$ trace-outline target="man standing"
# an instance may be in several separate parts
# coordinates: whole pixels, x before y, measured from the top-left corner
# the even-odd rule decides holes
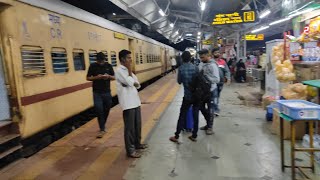
[[[176,60],[172,55],[171,59],[172,71],[173,74],[177,73],[176,72],[176,68],[177,64]]]
[[[107,120],[112,103],[112,99],[110,87],[110,81],[115,79],[114,76],[114,71],[112,67],[109,63],[105,61],[105,55],[101,52],[100,51],[97,55],[97,60],[96,62],[91,64],[88,71],[87,76],[87,80],[93,82],[92,87],[93,88],[94,106],[97,115],[100,131],[97,136],[97,138],[102,138],[105,133],[106,133],[105,129],[105,125]]]
[[[224,85],[225,81],[227,81],[227,84],[230,84],[231,80],[230,75],[230,71],[228,66],[225,60],[221,58],[220,59],[220,55],[219,48],[215,48],[210,52],[212,52],[213,60],[214,61],[218,64],[220,77],[220,81],[221,82],[217,83],[217,88],[215,92],[214,93],[214,112],[215,116],[219,116],[220,110],[219,105],[220,95]]]
[[[131,52],[127,50],[123,50],[119,52],[119,57],[121,65],[117,70],[116,74],[117,88],[117,92],[119,103],[122,109],[123,109],[124,129],[125,149],[126,147],[127,156],[133,158],[139,158],[142,156],[138,150],[147,148],[147,144],[141,144],[141,102],[138,93],[137,89],[140,88],[140,84],[136,76],[132,72],[132,61]]]
[[[196,141],[198,129],[199,121],[199,106],[197,102],[193,99],[192,91],[190,86],[198,75],[198,68],[190,62],[191,60],[191,56],[190,52],[186,51],[184,51],[181,57],[183,61],[183,63],[180,67],[178,71],[178,79],[177,79],[179,84],[183,84],[184,90],[184,95],[182,104],[180,109],[180,113],[176,129],[175,136],[169,138],[170,141],[178,143],[179,135],[184,127],[186,121],[187,113],[190,107],[193,106],[193,114],[194,126],[192,134],[193,135],[189,137],[190,140],[195,141]]]
[[[213,99],[214,92],[217,88],[217,83],[220,81],[219,70],[217,65],[216,62],[212,61],[208,50],[206,49],[202,49],[204,50],[199,51],[199,55],[202,62],[199,65],[199,69],[201,73],[202,71],[204,76],[211,84],[210,94],[206,100],[202,102],[200,106],[200,110],[205,118],[207,123],[206,126],[200,128],[200,130],[205,130],[207,135],[211,135],[215,133],[213,131],[212,128],[213,128],[214,114],[213,102],[212,97]]]

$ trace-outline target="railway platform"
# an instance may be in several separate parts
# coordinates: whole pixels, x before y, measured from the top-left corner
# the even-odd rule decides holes
[[[168,140],[175,130],[183,94],[183,89],[176,82],[176,75],[170,74],[157,81],[140,92],[142,102],[143,140],[149,144],[149,148],[145,151],[140,159],[131,159],[126,157],[124,146],[122,113],[119,105],[112,108],[107,124],[107,134],[101,139],[96,139],[98,128],[96,118],[68,135],[52,144],[35,155],[31,157],[17,161],[4,168],[0,172],[1,179],[69,179],[75,179],[140,180],[209,180],[287,180],[291,179],[290,169],[283,173],[280,167],[280,142],[278,137],[269,130],[271,124],[265,120],[265,112],[259,107],[245,107],[237,97],[239,93],[248,91],[248,86],[244,84],[234,84],[225,87],[222,93],[221,106],[222,111],[220,116],[214,119],[214,135],[207,135],[199,130],[198,142],[193,142],[188,139],[189,133],[183,133],[180,139],[182,144],[176,144]],[[297,163],[301,165],[308,165],[308,154],[302,153],[297,155]],[[315,174],[309,173],[314,180],[319,179],[319,166],[317,165]],[[200,112],[200,127],[206,123]],[[285,142],[285,151],[289,153],[289,143]]]

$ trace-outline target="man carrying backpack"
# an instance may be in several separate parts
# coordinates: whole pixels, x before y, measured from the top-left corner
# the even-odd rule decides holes
[[[208,50],[206,49],[202,49],[204,50],[199,51],[200,58],[202,62],[199,65],[199,69],[200,73],[207,82],[209,84],[209,88],[204,85],[203,84],[202,91],[203,92],[196,92],[201,95],[203,99],[202,100],[200,107],[200,111],[201,111],[206,120],[207,124],[206,126],[200,128],[200,130],[205,130],[207,135],[211,135],[214,134],[213,129],[212,131],[214,117],[213,100],[212,102],[214,92],[217,87],[217,83],[219,83],[220,79],[219,74],[219,70],[217,65],[216,62],[210,60],[211,58]],[[201,83],[204,84],[206,83]]]
[[[220,58],[220,53],[219,48],[215,48],[211,50],[212,54],[212,58],[213,57],[212,61],[215,61],[218,65],[219,69],[220,81],[221,82],[217,83],[217,88],[214,92],[214,98],[213,96],[214,106],[214,112],[215,116],[219,116],[220,111],[219,106],[219,101],[221,92],[223,88],[225,82],[227,82],[227,84],[230,84],[231,80],[230,75],[230,71],[226,61],[224,59]]]
[[[179,84],[183,84],[184,90],[184,95],[182,103],[180,110],[180,113],[176,129],[175,136],[171,136],[169,140],[173,142],[178,143],[179,136],[184,127],[186,121],[187,113],[190,107],[192,106],[193,112],[193,116],[194,124],[193,129],[192,136],[189,137],[190,140],[195,141],[196,141],[198,129],[199,121],[199,107],[198,102],[194,100],[192,90],[193,88],[191,87],[193,83],[196,79],[198,75],[199,71],[198,72],[198,67],[194,65],[190,62],[191,60],[191,55],[189,51],[185,51],[181,56],[183,63],[178,70],[178,82]]]

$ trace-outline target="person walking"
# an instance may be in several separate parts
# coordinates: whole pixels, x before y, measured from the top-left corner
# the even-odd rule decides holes
[[[100,131],[99,132],[97,136],[97,138],[102,138],[103,136],[106,132],[105,127],[111,106],[112,106],[112,99],[110,87],[110,81],[115,80],[113,67],[107,62],[104,53],[100,52],[97,54],[97,58],[96,62],[91,64],[87,73],[87,77],[86,79],[93,82],[92,84],[93,94],[94,106],[97,116]]]

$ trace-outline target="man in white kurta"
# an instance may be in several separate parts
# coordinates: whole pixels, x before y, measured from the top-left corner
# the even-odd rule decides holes
[[[119,57],[121,65],[119,66],[115,75],[117,84],[117,92],[119,103],[123,111],[124,126],[124,133],[125,145],[128,157],[137,158],[141,157],[139,150],[147,148],[147,144],[141,144],[141,103],[137,89],[140,88],[140,84],[137,78],[132,71],[132,61],[131,52],[127,50],[123,50],[119,52]]]

